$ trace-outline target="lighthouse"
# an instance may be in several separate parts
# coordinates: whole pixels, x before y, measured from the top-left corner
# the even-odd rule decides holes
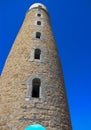
[[[26,14],[24,21],[20,30],[16,38],[8,57],[5,64],[2,75],[0,78],[0,130],[24,130],[28,127],[34,125],[38,125],[46,129],[47,130],[72,130],[69,111],[66,94],[63,75],[60,61],[59,60],[56,44],[53,33],[51,27],[50,17],[47,9],[43,4],[39,3],[34,3],[36,4],[31,5],[29,9]]]

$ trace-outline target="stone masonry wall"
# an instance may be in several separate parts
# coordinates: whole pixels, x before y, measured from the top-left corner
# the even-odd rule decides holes
[[[28,12],[27,13],[23,24],[19,32],[8,57],[2,74],[2,77],[0,77],[0,130],[9,130],[12,128],[16,128],[16,130],[22,130],[29,125],[33,124],[34,123],[39,123],[47,128],[47,130],[71,130],[71,126],[69,113],[66,96],[63,78],[62,72],[58,56],[54,38],[51,28],[49,16],[48,15],[44,10],[33,9]],[[26,95],[28,87],[27,84],[28,80],[32,78],[33,76],[36,77],[40,77],[44,80],[42,80],[42,85],[45,94],[43,99],[41,98],[30,98],[28,102],[26,99]],[[43,48],[43,61],[31,60],[33,58],[32,49],[37,46]],[[42,34],[42,38],[40,39],[36,39],[35,36],[36,31],[40,31]],[[43,22],[42,26],[39,26],[35,24],[37,20],[41,20]],[[42,17],[37,17],[36,14],[38,12],[42,14]]]

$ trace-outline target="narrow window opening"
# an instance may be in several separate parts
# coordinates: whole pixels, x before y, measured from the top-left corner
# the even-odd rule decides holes
[[[39,60],[40,59],[41,51],[40,49],[35,49],[35,53],[34,58]]]
[[[33,78],[32,87],[32,97],[35,98],[39,98],[40,96],[40,87],[41,83],[40,79],[36,78],[34,80]]]
[[[41,25],[41,21],[37,21],[37,25]]]
[[[41,14],[39,13],[36,15],[39,17],[41,17]]]
[[[40,39],[41,35],[41,33],[40,32],[36,32],[36,38]]]

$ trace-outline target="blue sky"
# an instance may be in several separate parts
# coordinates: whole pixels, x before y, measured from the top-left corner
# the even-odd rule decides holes
[[[36,2],[40,2],[46,5],[48,9],[51,19],[52,27],[55,37],[59,54],[61,60],[66,88],[68,100],[70,111],[73,129],[74,130],[91,130],[91,77],[91,1],[89,0],[52,0],[19,0],[15,1],[9,0],[0,0],[0,72],[1,72],[5,63],[5,61],[11,48],[17,34],[21,26],[24,19],[26,13],[31,4],[35,3]]]

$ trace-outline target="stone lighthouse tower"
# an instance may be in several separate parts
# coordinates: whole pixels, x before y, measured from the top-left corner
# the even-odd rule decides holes
[[[36,3],[31,6],[28,11],[26,15],[25,19],[21,28],[14,43],[10,53],[8,57],[1,77],[0,78],[0,130],[25,130],[29,125],[38,124],[39,124],[47,129],[45,130],[72,130],[70,121],[70,117],[67,102],[64,84],[62,72],[57,52],[57,50],[53,34],[51,28],[50,22],[50,18],[48,14],[48,12],[45,6],[39,3]]]

